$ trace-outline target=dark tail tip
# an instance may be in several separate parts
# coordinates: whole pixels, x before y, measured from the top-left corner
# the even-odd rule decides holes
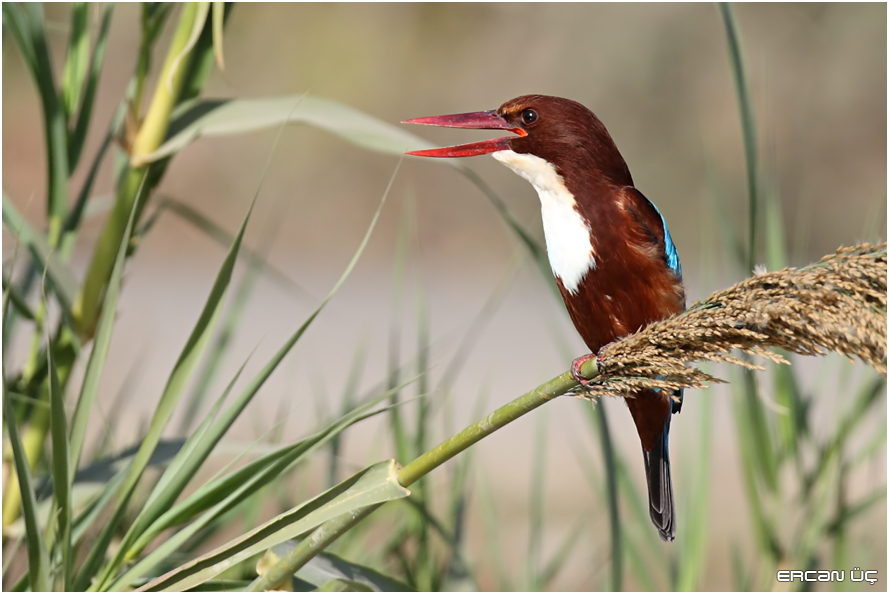
[[[657,440],[651,451],[647,452],[643,451],[649,498],[649,506],[650,518],[657,529],[662,540],[669,543],[675,539],[675,511],[667,438],[669,432],[665,431],[662,439]]]

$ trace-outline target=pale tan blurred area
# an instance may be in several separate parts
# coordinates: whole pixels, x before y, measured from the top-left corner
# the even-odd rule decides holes
[[[236,5],[225,35],[225,71],[212,74],[204,96],[259,97],[307,92],[340,101],[389,122],[427,115],[491,109],[522,93],[566,96],[586,104],[604,121],[631,168],[637,187],[660,207],[683,259],[690,302],[744,276],[727,255],[727,225],[742,242],[746,236],[746,177],[738,110],[722,20],[714,4],[309,4],[287,5]],[[486,324],[436,426],[438,438],[566,369],[583,348],[563,310],[504,223],[479,191],[450,168],[414,159],[402,162],[380,223],[355,272],[235,428],[236,438],[253,439],[286,415],[284,436],[293,440],[313,427],[323,400],[330,411],[338,408],[347,370],[359,347],[368,351],[362,385],[367,390],[385,379],[397,234],[406,215],[415,217],[408,278],[399,309],[404,362],[416,354],[417,290],[428,303],[434,387],[475,316],[518,258],[524,259],[496,314]],[[755,107],[762,171],[769,193],[780,196],[793,265],[805,264],[841,246],[886,237],[886,6],[882,4],[735,5]],[[289,127],[276,148],[245,243],[256,248],[267,234],[270,217],[282,224],[268,259],[318,299],[329,290],[355,250],[399,159],[368,153],[314,128]],[[473,451],[477,480],[484,480],[497,498],[504,558],[525,558],[532,453],[539,419],[548,419],[545,550],[548,557],[580,518],[590,526],[554,586],[575,590],[601,584],[607,567],[605,506],[587,481],[577,459],[601,461],[581,402],[559,401],[487,439]],[[102,397],[107,406],[136,366],[127,415],[114,443],[124,448],[151,409],[211,286],[225,250],[169,213],[162,217],[129,264]],[[684,463],[698,448],[701,400],[713,399],[714,421],[706,589],[733,588],[729,553],[734,542],[752,554],[727,389],[687,392],[684,410],[672,427],[680,538],[693,465]],[[277,130],[196,142],[175,159],[160,187],[234,233],[258,185]],[[39,103],[12,42],[3,39],[3,189],[35,225],[43,221],[44,168]],[[257,344],[246,374],[255,373],[318,302],[301,301],[266,279],[258,285],[215,395]],[[119,4],[115,13],[87,157],[93,154],[131,74],[138,44],[138,7]],[[542,239],[537,198],[529,184],[485,156],[470,163],[535,235]],[[801,383],[826,397],[815,414],[819,427],[829,427],[848,385],[820,371],[840,360],[800,360]],[[381,425],[367,425],[346,433],[344,458],[351,469],[394,454]],[[855,562],[886,577],[885,500],[855,539],[872,544],[872,557]],[[608,402],[622,454],[641,485],[642,462],[635,433],[623,403]],[[58,72],[66,40],[67,6],[48,6]],[[82,274],[102,221],[87,223],[72,265]],[[436,143],[457,143],[482,137],[467,131],[412,129]],[[856,496],[885,483],[885,459],[852,487]],[[489,537],[474,505],[469,537],[478,557]],[[95,195],[111,190],[111,163],[105,163]],[[12,362],[24,358],[24,343],[12,341]],[[79,188],[88,159],[84,160],[71,188]],[[10,256],[11,239],[3,234],[4,260]],[[858,363],[853,378],[873,377]],[[285,215],[274,214],[276,200],[287,204]]]

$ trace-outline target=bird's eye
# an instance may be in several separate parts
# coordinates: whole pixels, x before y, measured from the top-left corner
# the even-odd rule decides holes
[[[521,114],[522,122],[527,125],[531,125],[537,121],[539,117],[537,112],[532,109],[524,109]]]

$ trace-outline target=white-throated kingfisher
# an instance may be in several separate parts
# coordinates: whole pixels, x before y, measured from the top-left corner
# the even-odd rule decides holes
[[[506,130],[516,135],[443,148],[407,152],[411,155],[433,157],[469,157],[488,153],[531,183],[539,195],[548,258],[557,284],[576,329],[592,353],[572,362],[573,376],[584,386],[588,381],[580,375],[580,366],[611,342],[686,309],[680,261],[664,219],[653,203],[634,187],[630,171],[603,123],[588,109],[575,101],[543,95],[526,95],[508,101],[496,110],[412,119],[403,123],[477,129]],[[675,534],[675,513],[668,444],[671,415],[681,409],[682,391],[645,390],[626,400],[642,443],[649,498],[650,516],[663,541],[673,541]]]

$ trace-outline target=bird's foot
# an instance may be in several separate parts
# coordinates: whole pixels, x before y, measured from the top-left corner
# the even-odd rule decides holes
[[[572,376],[577,383],[580,384],[584,391],[587,392],[592,384],[590,380],[583,376],[581,372],[581,367],[590,360],[596,359],[599,369],[602,369],[602,362],[601,357],[597,354],[591,353],[574,359],[571,366],[571,372]]]

